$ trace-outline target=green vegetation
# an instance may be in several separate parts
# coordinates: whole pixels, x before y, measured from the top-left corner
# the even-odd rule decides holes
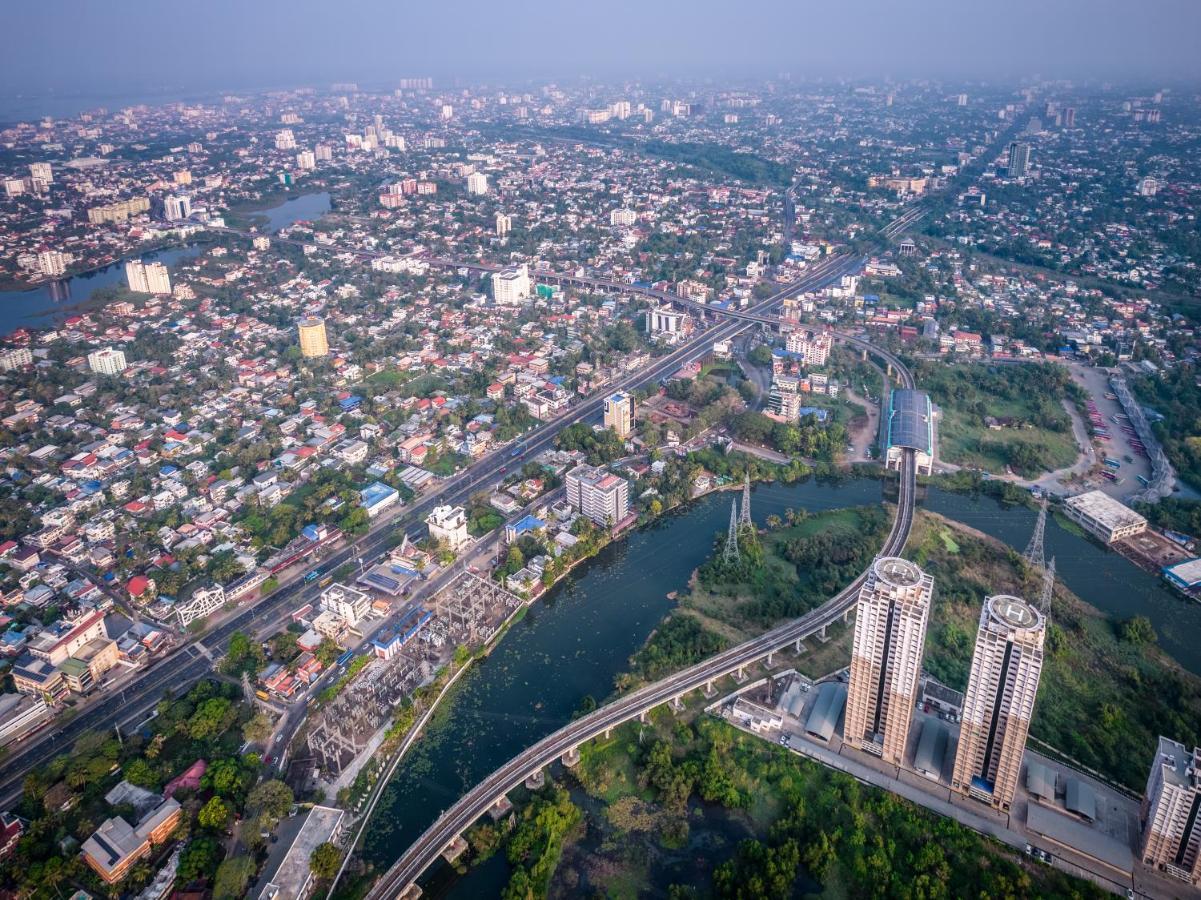
[[[85,732],[70,750],[27,775],[21,799],[12,811],[28,821],[26,834],[0,865],[0,891],[13,891],[22,896],[44,898],[66,895],[57,889],[71,883],[84,887],[94,896],[116,896],[81,860],[77,848],[104,820],[118,814],[132,824],[137,818],[131,806],[109,807],[103,796],[122,780],[156,792],[198,760],[206,760],[207,768],[198,789],[180,787],[174,795],[184,809],[175,837],[187,841],[180,860],[180,876],[187,882],[212,883],[215,897],[240,897],[257,866],[254,857],[239,857],[222,864],[229,825],[237,816],[244,819],[240,842],[256,854],[264,845],[259,833],[272,830],[293,804],[292,792],[281,782],[269,780],[255,785],[263,770],[257,754],[239,754],[244,730],[254,711],[240,702],[241,692],[237,685],[203,680],[181,698],[161,700],[145,730],[125,734],[121,741],[112,733]],[[150,880],[171,846],[170,842],[134,867],[120,885],[121,892],[132,896]]]
[[[1063,400],[1075,399],[1080,390],[1064,367],[1052,364],[993,366],[978,364],[951,366],[941,363],[920,362],[914,376],[943,412],[938,427],[939,455],[947,462],[1003,474],[1007,466],[1020,476],[1031,478],[1073,464],[1078,456],[1069,415],[1063,407]],[[995,420],[991,429],[985,419]]]
[[[941,898],[964,897],[1101,897],[1101,890],[1046,867],[1026,862],[1009,850],[951,821],[791,753],[716,719],[701,717],[688,724],[664,715],[648,725],[630,723],[617,730],[610,740],[586,745],[575,773],[588,793],[604,802],[602,814],[589,817],[589,828],[601,830],[597,859],[579,860],[597,894],[619,894],[618,886],[633,886],[629,894],[640,892],[662,850],[684,845],[693,829],[703,826],[712,809],[721,808],[741,827],[704,835],[706,864],[693,882],[671,885],[667,895],[675,897],[710,893],[720,898],[785,898],[813,892],[808,886],[815,879],[829,896]],[[737,841],[736,831],[758,835],[755,839]],[[563,867],[577,864],[569,854]]]
[[[1156,503],[1139,503],[1136,510],[1146,517],[1150,523],[1158,528],[1172,530],[1193,536],[1201,536],[1201,502],[1173,497],[1168,497]]]
[[[1163,416],[1163,420],[1155,423],[1153,427],[1171,462],[1182,478],[1195,488],[1201,488],[1201,389],[1198,385],[1199,372],[1195,365],[1182,364],[1162,373],[1161,377],[1148,377],[1135,380],[1132,387],[1140,400],[1147,403]]]
[[[524,900],[546,897],[551,878],[562,854],[564,843],[570,834],[582,822],[582,813],[572,802],[566,790],[552,785],[536,796],[532,802],[523,809],[508,840],[507,857],[514,868],[508,884],[502,894],[503,900]]]
[[[656,679],[706,658],[734,642],[742,640],[815,608],[855,578],[872,558],[890,527],[890,516],[883,507],[861,507],[810,514],[789,509],[784,520],[773,517],[765,533],[739,537],[740,562],[727,564],[722,559],[726,535],[716,538],[712,556],[698,570],[690,591],[630,661],[630,671],[618,678],[619,689]]]
[[[620,457],[624,454],[624,446],[622,440],[611,429],[596,430],[584,423],[576,423],[561,430],[556,440],[556,444],[559,449],[567,451],[580,451],[587,455],[589,463],[593,465],[602,465]]]
[[[704,171],[729,176],[757,185],[787,187],[791,182],[793,176],[789,167],[749,152],[738,152],[719,145],[683,142],[649,141],[639,147],[648,154],[663,159],[695,167]]]
[[[1144,788],[1149,757],[1158,735],[1169,735],[1192,746],[1201,741],[1201,679],[1181,668],[1155,645],[1154,628],[1141,616],[1117,624],[1058,584],[1055,594],[1043,673],[1030,734],[1073,759],[1136,791]],[[936,578],[937,594],[929,625],[924,667],[956,690],[965,690],[981,603],[987,594],[1006,593],[1037,597],[1039,576],[1028,571],[1016,553],[993,539],[932,514],[920,513],[906,553]]]
[[[730,429],[738,439],[747,443],[768,446],[785,455],[796,455],[830,461],[834,460],[847,444],[846,428],[839,422],[824,424],[818,421],[816,416],[806,416],[797,425],[777,422],[761,413],[748,410],[732,416],[729,421]]]

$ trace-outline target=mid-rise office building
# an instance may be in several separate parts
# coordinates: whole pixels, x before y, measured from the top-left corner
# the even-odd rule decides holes
[[[611,527],[625,519],[629,513],[629,485],[626,480],[604,469],[587,465],[579,465],[568,472],[566,479],[566,494],[569,504],[580,513],[603,527]]]
[[[952,789],[1006,811],[1010,808],[1018,780],[1041,673],[1046,622],[1041,612],[1016,596],[998,595],[984,599],[962,715],[962,725],[952,778]]]
[[[1190,754],[1184,744],[1160,736],[1149,776],[1140,818],[1142,831],[1141,857],[1144,864],[1194,885],[1201,883],[1201,747],[1195,747]]]
[[[119,374],[127,368],[127,362],[123,351],[110,347],[91,352],[87,358],[90,369],[98,374],[113,375]]]
[[[881,557],[872,564],[858,597],[843,740],[849,745],[881,757],[884,761],[896,765],[902,764],[917,692],[926,630],[933,594],[933,579],[912,562],[896,557]]]
[[[1007,175],[1011,178],[1023,178],[1028,174],[1030,154],[1030,144],[1022,141],[1014,141],[1009,144],[1007,170]]]
[[[298,328],[299,344],[301,352],[304,357],[313,358],[326,356],[329,352],[329,348],[325,324],[323,319],[318,317],[305,317],[298,321]]]
[[[499,305],[511,305],[518,304],[528,299],[531,294],[531,282],[528,265],[523,264],[506,268],[492,274],[491,278],[494,302]]]
[[[604,427],[614,430],[618,436],[624,440],[633,433],[635,424],[634,415],[634,399],[630,394],[623,392],[618,392],[606,398],[604,406]]]

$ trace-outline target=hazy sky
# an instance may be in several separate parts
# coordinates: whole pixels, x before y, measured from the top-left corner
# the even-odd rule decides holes
[[[823,0],[482,0],[65,0],[5,0],[0,79],[3,100],[47,90],[104,94],[323,84],[336,80],[386,83],[405,75],[434,74],[444,85],[450,78],[505,80],[542,77],[791,72],[795,75],[1021,77],[1030,75],[1201,80],[1201,0]]]

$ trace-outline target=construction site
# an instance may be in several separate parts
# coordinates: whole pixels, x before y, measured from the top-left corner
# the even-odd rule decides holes
[[[336,788],[351,783],[364,762],[378,748],[398,706],[419,687],[431,681],[439,669],[450,662],[459,646],[475,648],[486,644],[523,601],[495,583],[465,569],[431,599],[432,616],[421,618],[421,625],[394,636],[386,646],[378,637],[373,643],[375,657],[316,715],[307,737],[310,764],[318,768],[324,781]]]

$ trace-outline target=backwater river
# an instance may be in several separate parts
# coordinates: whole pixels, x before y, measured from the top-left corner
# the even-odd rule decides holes
[[[398,769],[368,828],[362,854],[374,866],[385,869],[454,801],[509,758],[566,723],[588,695],[601,702],[613,690],[615,678],[628,669],[628,660],[672,607],[668,592],[685,590],[692,571],[706,558],[715,536],[726,531],[731,493],[711,494],[618,541],[582,565],[538,600],[485,660],[473,668]],[[1071,533],[1049,519],[1046,532],[1047,554],[1056,556],[1058,578],[1079,597],[1118,619],[1142,613],[1154,623],[1162,647],[1186,668],[1201,674],[1201,605],[1177,597],[1156,578],[1121,557]],[[753,489],[752,506],[757,523],[790,507],[815,511],[879,502],[884,496],[882,482],[865,478],[823,483],[812,479],[799,485],[765,484]],[[1022,551],[1032,531],[1037,513],[1029,508],[1002,508],[995,500],[931,489],[920,505],[1001,540]],[[461,878],[442,863],[432,869],[424,888],[428,895],[462,898],[496,896],[507,878],[507,863],[499,855]]]

